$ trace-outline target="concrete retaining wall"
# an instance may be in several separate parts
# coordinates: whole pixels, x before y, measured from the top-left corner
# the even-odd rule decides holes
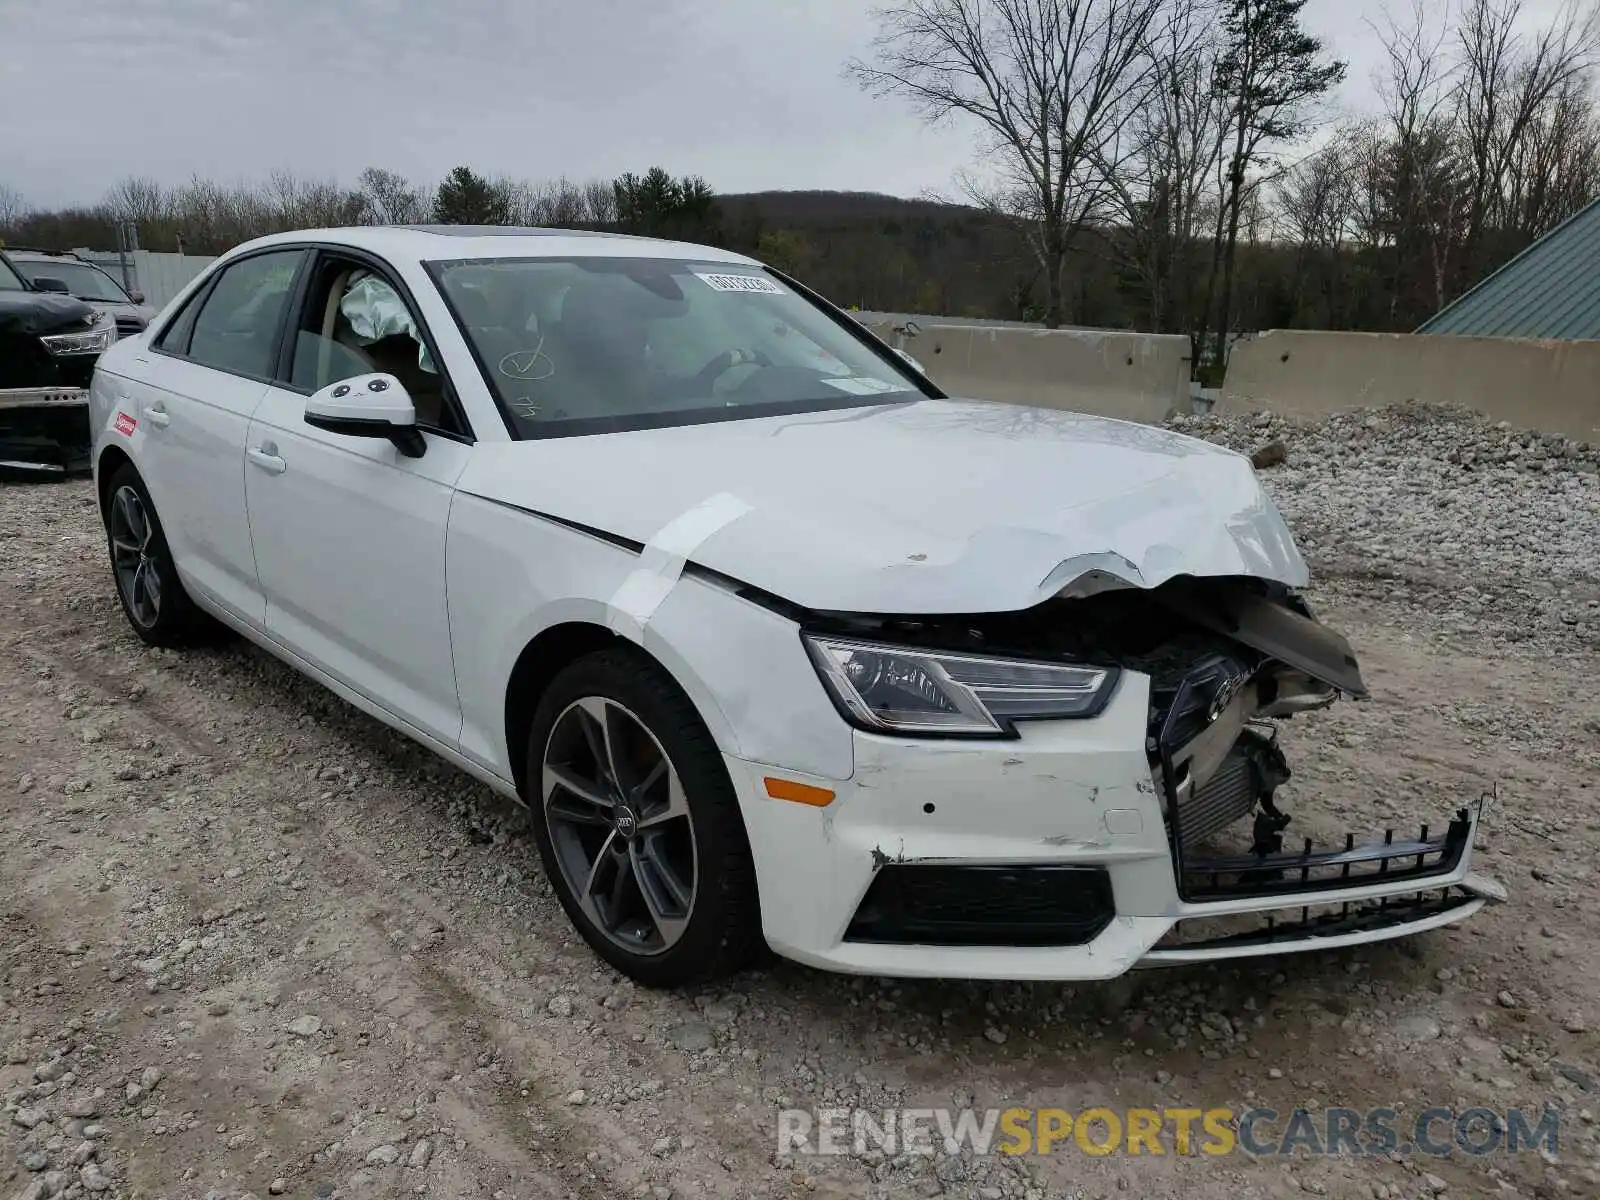
[[[922,325],[920,333],[904,339],[903,345],[945,392],[957,396],[1078,411],[1146,422],[1159,422],[1173,409],[1189,409],[1190,344],[1186,337],[1174,335],[978,326]],[[869,328],[891,345],[899,344],[893,323],[869,324]]]
[[[1219,411],[1270,410],[1292,416],[1314,417],[1340,410],[1413,402],[1464,406],[1524,428],[1600,444],[1600,341],[1549,341],[1428,335],[1272,330],[1238,342],[1232,350]]]

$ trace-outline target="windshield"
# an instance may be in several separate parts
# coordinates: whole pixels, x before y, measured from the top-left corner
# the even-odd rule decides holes
[[[24,291],[28,290],[24,282],[11,268],[7,259],[0,257],[0,290],[11,290]]]
[[[911,376],[875,353],[816,305],[753,265],[641,258],[577,258],[569,259],[490,259],[428,263],[492,386],[524,438],[616,431],[919,399],[922,394]]]
[[[42,277],[57,279],[65,283],[70,293],[81,300],[130,304],[130,299],[109,275],[89,264],[61,259],[46,260],[24,260],[17,262],[17,266],[32,282]]]

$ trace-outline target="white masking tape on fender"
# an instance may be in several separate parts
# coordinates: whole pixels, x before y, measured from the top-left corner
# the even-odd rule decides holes
[[[675,585],[689,556],[708,538],[750,510],[750,506],[731,494],[721,493],[684,512],[666,525],[644,545],[638,567],[628,575],[608,604],[607,626],[620,635],[641,642],[645,626]]]

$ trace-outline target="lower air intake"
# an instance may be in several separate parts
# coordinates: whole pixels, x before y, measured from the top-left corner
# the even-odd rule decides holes
[[[1087,944],[1106,928],[1115,912],[1110,877],[1104,868],[1076,866],[924,866],[913,864],[889,864],[882,867],[868,889],[846,933],[846,941],[931,945],[1066,946]]]

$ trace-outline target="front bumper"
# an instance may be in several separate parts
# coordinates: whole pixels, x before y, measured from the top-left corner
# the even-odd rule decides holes
[[[90,471],[90,429],[87,390],[77,386],[0,389],[0,474],[30,478],[47,478]]]
[[[1181,867],[1146,754],[1148,679],[1128,673],[1107,709],[1094,721],[1024,724],[1019,740],[988,743],[908,740],[855,733],[855,771],[847,782],[808,778],[729,756],[726,760],[745,811],[758,875],[765,937],[777,953],[835,971],[892,976],[1025,980],[1104,980],[1139,966],[1203,961],[1367,943],[1408,935],[1465,919],[1505,893],[1471,868],[1481,808],[1463,811],[1442,835],[1392,843],[1388,854],[1347,843],[1332,857],[1302,850],[1244,863],[1192,858]],[[769,798],[763,780],[774,775],[832,788],[837,799],[821,809]]]

